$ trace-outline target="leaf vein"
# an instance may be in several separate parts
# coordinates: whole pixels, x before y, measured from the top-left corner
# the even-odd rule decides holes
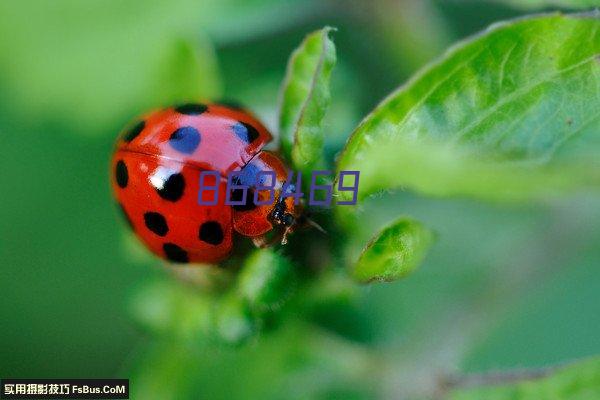
[[[487,110],[478,118],[473,122],[460,129],[456,134],[454,141],[459,141],[468,133],[474,129],[484,121],[495,113],[504,106],[524,95],[528,94],[531,90],[541,85],[549,82],[553,79],[563,74],[577,69],[596,59],[596,54],[582,61],[566,68],[558,70],[542,79],[516,90],[498,102]]]

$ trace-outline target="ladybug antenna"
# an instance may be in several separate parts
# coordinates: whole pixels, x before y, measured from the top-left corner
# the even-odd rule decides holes
[[[311,226],[315,228],[319,231],[323,233],[323,234],[327,234],[327,231],[320,225],[315,221],[307,217],[306,218],[306,224]]]

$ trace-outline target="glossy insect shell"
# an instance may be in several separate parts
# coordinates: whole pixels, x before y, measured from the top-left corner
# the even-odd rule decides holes
[[[225,206],[227,174],[232,171],[242,171],[247,178],[255,176],[259,170],[274,170],[277,176],[276,189],[280,189],[287,176],[288,169],[277,155],[260,150],[273,138],[267,129],[254,117],[244,110],[216,104],[186,104],[152,112],[139,119],[118,138],[111,164],[112,188],[121,211],[134,232],[153,253],[174,262],[187,263],[216,263],[228,257],[233,247],[234,230],[243,235],[253,237],[263,235],[274,228],[268,218],[273,205],[256,206],[252,204],[254,190],[249,191],[246,204],[241,206]],[[219,200],[216,205],[198,205],[200,171],[219,171],[220,177],[218,184]],[[212,200],[213,193],[204,191],[203,200]],[[204,181],[205,186],[217,183],[212,176]],[[258,195],[261,200],[269,197],[267,192],[260,191]],[[292,199],[285,199],[293,213],[294,207]]]

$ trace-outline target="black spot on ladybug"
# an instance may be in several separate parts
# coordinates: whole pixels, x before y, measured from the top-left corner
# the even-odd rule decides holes
[[[129,143],[139,135],[145,127],[145,121],[140,121],[131,128],[124,134],[123,139],[124,141]]]
[[[190,126],[186,126],[178,129],[172,133],[169,139],[169,143],[172,148],[182,153],[187,154],[192,154],[197,148],[201,141],[201,136],[199,131],[195,128]]]
[[[189,263],[188,253],[180,247],[172,243],[163,243],[163,249],[167,258],[171,261],[178,263]]]
[[[124,188],[127,186],[128,182],[128,170],[126,165],[124,161],[123,160],[119,160],[116,165],[115,175],[116,177],[116,181],[118,185],[120,188]]]
[[[183,104],[175,107],[175,111],[182,114],[189,115],[199,115],[207,111],[208,107],[207,106],[203,104],[191,103],[186,103],[188,104]]]
[[[146,212],[144,215],[144,221],[146,226],[149,230],[162,237],[166,235],[169,230],[165,217],[159,213],[155,212]]]
[[[127,224],[132,230],[134,229],[133,224],[129,216],[121,203],[118,203],[118,206],[121,213]]]
[[[218,222],[214,221],[209,221],[204,223],[200,226],[199,233],[199,238],[200,240],[213,245],[217,245],[222,243],[224,237],[222,227]]]
[[[236,135],[242,140],[247,143],[251,143],[259,137],[259,132],[255,128],[248,124],[243,122],[238,122],[237,124],[233,125],[232,129]]]
[[[150,180],[155,189],[160,197],[164,199],[169,201],[174,202],[178,201],[183,195],[185,187],[185,181],[183,175],[180,173],[171,173],[166,179],[158,175],[153,176]]]
[[[255,209],[256,205],[254,203],[254,190],[250,188],[247,192],[246,201],[242,204],[232,206],[235,210],[240,211],[249,211]],[[235,189],[231,191],[231,201],[239,202],[243,200],[243,189]]]

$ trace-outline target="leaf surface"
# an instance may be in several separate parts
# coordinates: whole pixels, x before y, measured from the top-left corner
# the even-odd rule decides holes
[[[338,170],[361,170],[360,200],[381,190],[395,188],[408,188],[428,195],[447,196],[463,195],[498,200],[530,199],[567,193],[579,189],[600,186],[600,22],[596,14],[578,15],[548,14],[496,24],[481,34],[450,49],[442,59],[426,67],[404,86],[393,93],[365,118],[350,138],[338,161]],[[347,194],[339,193],[344,200]]]
[[[353,277],[359,281],[364,283],[376,281],[383,282],[389,282],[407,276],[421,263],[434,238],[432,233],[419,222],[408,218],[401,218],[384,229],[369,242],[361,254],[352,272]]]
[[[259,315],[269,311],[275,311],[281,308],[285,301],[289,299],[295,287],[296,281],[290,261],[281,255],[271,249],[260,249],[253,252],[246,260],[243,268],[238,279],[238,291],[240,295],[247,303],[251,309]]]
[[[323,129],[322,122],[330,103],[330,81],[331,73],[336,62],[335,46],[329,36],[332,30],[329,26],[308,35],[299,47],[293,53],[289,61],[281,92],[280,119],[281,146],[284,153],[292,161],[295,168],[310,176],[311,171],[320,164],[323,156]]]

